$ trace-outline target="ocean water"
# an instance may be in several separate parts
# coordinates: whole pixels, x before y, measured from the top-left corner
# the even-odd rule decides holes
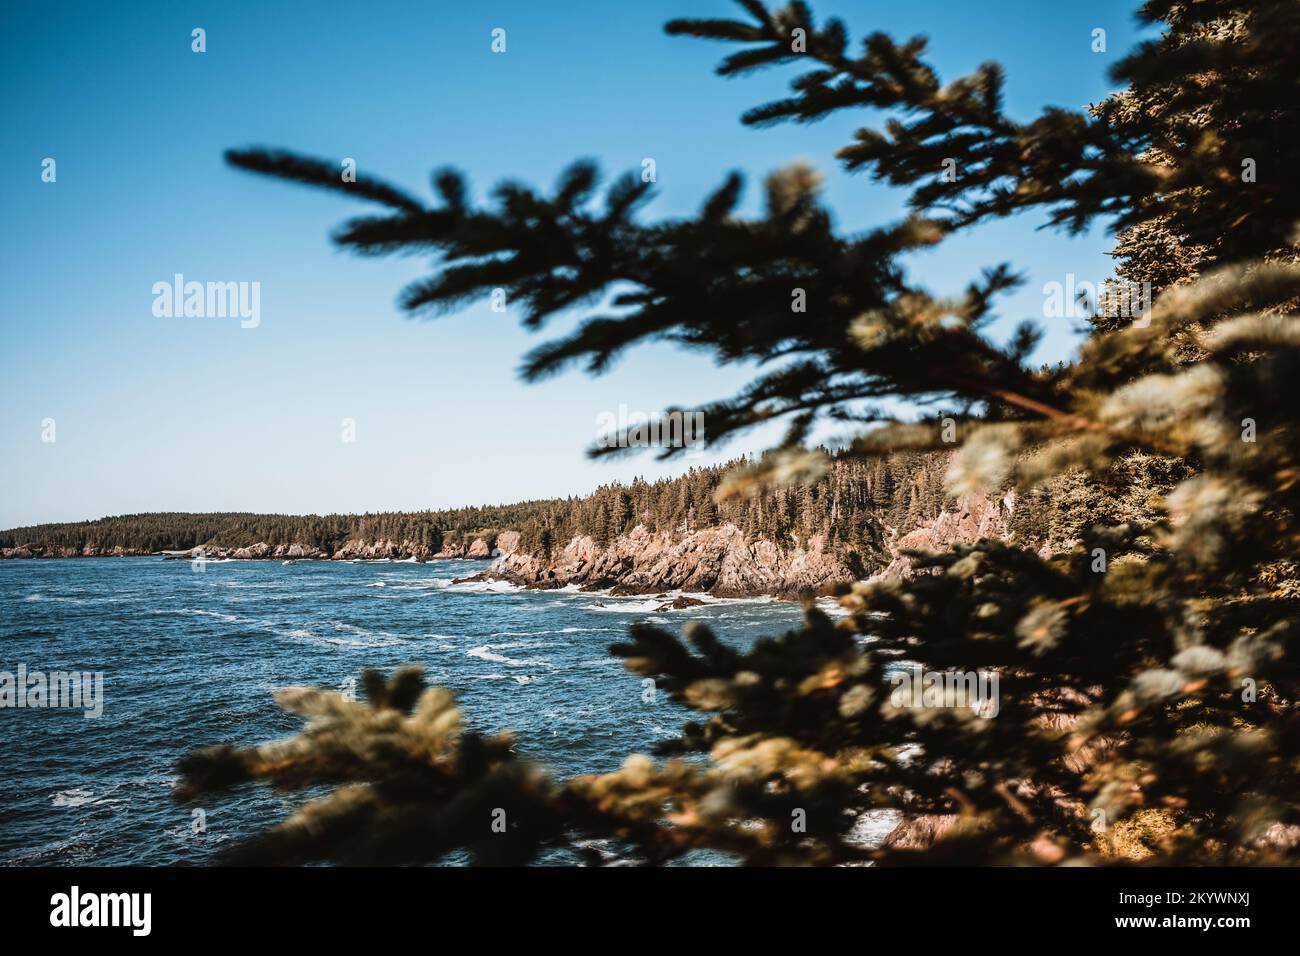
[[[520,590],[504,584],[455,584],[491,562],[209,562],[200,574],[187,562],[151,558],[0,561],[0,672],[103,671],[103,713],[88,720],[79,709],[0,708],[4,780],[0,788],[0,865],[157,865],[209,863],[224,844],[282,820],[302,794],[279,795],[260,785],[245,787],[206,806],[205,832],[194,833],[192,807],[171,800],[177,760],[194,747],[220,742],[249,744],[295,733],[301,722],[274,707],[271,690],[292,684],[341,688],[367,668],[423,663],[429,681],[456,691],[468,725],[484,731],[514,730],[520,753],[541,760],[558,776],[617,769],[623,758],[675,733],[690,712],[659,695],[656,704],[642,703],[640,680],[606,651],[635,622],[649,619],[675,630],[690,619],[705,621],[726,641],[740,647],[799,624],[799,606],[769,599],[711,600],[706,606],[656,613],[664,599]]]

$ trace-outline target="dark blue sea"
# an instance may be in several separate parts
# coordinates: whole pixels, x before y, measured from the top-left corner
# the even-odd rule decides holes
[[[151,558],[0,561],[0,670],[103,672],[103,713],[93,720],[72,709],[0,708],[4,777],[0,790],[0,865],[157,865],[210,863],[223,845],[282,820],[302,794],[279,795],[260,785],[242,789],[207,806],[204,832],[194,833],[192,808],[171,800],[178,759],[192,748],[219,742],[251,744],[297,732],[301,722],[274,707],[272,690],[293,684],[341,688],[364,669],[421,663],[430,682],[455,690],[469,726],[486,731],[514,730],[520,754],[542,760],[557,777],[616,769],[627,754],[646,751],[674,733],[690,713],[659,694],[656,704],[643,703],[640,680],[606,651],[634,622],[651,619],[673,630],[692,619],[708,622],[725,641],[740,646],[799,624],[801,608],[769,599],[712,600],[705,606],[657,613],[664,598],[521,590],[502,584],[454,584],[490,563],[209,561],[200,573],[188,561]]]

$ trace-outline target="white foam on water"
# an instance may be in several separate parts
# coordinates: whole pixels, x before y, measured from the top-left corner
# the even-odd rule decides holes
[[[499,636],[506,637],[516,636],[521,637],[527,637],[549,635],[565,635],[579,633],[621,633],[622,629],[617,627],[586,627],[570,626],[557,629],[545,629],[534,631],[516,631],[500,632]]]
[[[595,604],[583,605],[581,609],[600,613],[635,614],[642,614],[654,612],[665,603],[665,599],[655,599],[647,601],[628,602],[614,605]]]
[[[440,590],[447,589],[455,579],[449,578],[411,579],[405,578],[390,578],[385,582],[379,582],[366,586],[373,587],[388,587],[394,590],[409,591],[419,591]]]
[[[447,590],[466,593],[510,593],[524,591],[524,587],[505,581],[469,581],[456,584],[447,585]]]
[[[400,635],[381,631],[374,631],[344,622],[333,621],[335,630],[354,635],[354,638],[341,638],[337,637],[323,638],[324,643],[339,646],[362,647],[370,648],[396,646],[407,643],[407,639]]]
[[[88,602],[85,599],[79,598],[38,593],[34,593],[27,596],[23,599],[25,603],[44,602],[51,602],[73,604],[84,604]]]
[[[527,684],[544,679],[538,675],[515,675],[489,674],[487,675],[478,675],[479,679],[486,680],[512,680],[516,683],[521,684]]]
[[[778,603],[779,599],[770,595],[763,595],[743,597],[720,597],[704,592],[686,592],[678,590],[668,592],[671,597],[675,598],[681,596],[701,600],[706,605],[764,605]]]
[[[405,639],[400,635],[383,631],[373,631],[363,627],[340,621],[332,621],[336,630],[357,635],[363,637],[367,637],[398,640]]]
[[[506,644],[484,645],[473,648],[465,653],[470,657],[505,664],[509,666],[553,666],[549,661],[542,659],[514,659],[494,652],[498,650],[508,649],[527,644],[527,642],[515,642]]]
[[[258,623],[249,619],[230,614],[202,609],[188,608],[168,609],[156,609],[151,613],[158,614],[187,614],[197,616],[216,618],[231,623]]]
[[[695,592],[673,589],[657,592],[653,595],[615,595],[606,590],[584,592],[599,595],[602,600],[595,604],[582,605],[580,609],[603,613],[669,613],[678,611],[695,612],[712,607],[751,605],[766,605],[777,603],[778,599],[768,595],[749,597],[720,597],[704,592]],[[670,605],[678,598],[688,598],[701,603],[682,608],[674,608]],[[606,601],[617,602],[606,605]]]
[[[52,806],[59,807],[76,807],[95,802],[95,795],[93,791],[80,788],[74,788],[56,793],[51,799]]]
[[[381,639],[369,641],[340,638],[323,638],[322,642],[330,645],[363,648],[375,648],[399,645],[406,642],[399,639],[393,639],[389,640]]]
[[[560,642],[539,640],[522,640],[492,645],[489,646],[497,650],[516,650],[563,646]],[[528,634],[522,636],[531,638],[535,635]]]
[[[836,618],[840,618],[848,616],[849,612],[841,606],[838,599],[830,597],[822,597],[815,600],[815,605],[817,609],[829,617]]]

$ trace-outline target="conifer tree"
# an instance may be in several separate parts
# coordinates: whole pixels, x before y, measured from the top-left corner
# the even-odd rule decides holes
[[[1072,523],[1076,546],[1042,553],[997,540],[914,557],[918,577],[856,584],[842,598],[850,616],[834,624],[812,609],[803,628],[735,652],[698,625],[681,637],[641,624],[612,652],[701,716],[660,754],[707,753],[708,764],[634,755],[616,771],[553,782],[502,743],[463,731],[451,700],[410,671],[368,678],[364,705],[321,691],[284,691],[280,704],[309,720],[304,734],[284,743],[198,752],[182,766],[186,799],[256,780],[286,787],[337,786],[239,853],[248,860],[431,861],[460,845],[484,859],[518,860],[581,835],[611,836],[651,863],[708,846],[750,863],[895,862],[920,855],[927,862],[1273,862],[1291,855],[1300,821],[1300,686],[1296,666],[1300,473],[1300,274],[1296,254],[1299,76],[1294,68],[1300,9],[1292,0],[1149,0],[1140,15],[1163,30],[1116,67],[1126,90],[1085,113],[1052,108],[1024,124],[1003,112],[1001,69],[992,63],[945,85],[924,59],[926,41],[871,34],[854,47],[839,20],[817,24],[807,6],[743,0],[740,20],[673,20],[668,32],[735,44],[718,71],[728,77],[783,63],[798,70],[790,97],[750,110],[746,123],[809,122],[851,108],[887,116],[883,128],[863,128],[837,155],[846,166],[910,191],[911,217],[858,235],[837,234],[807,165],[772,173],[758,218],[736,215],[742,179],[733,173],[690,219],[639,223],[649,184],[624,176],[595,203],[596,168],[575,163],[547,195],[511,182],[478,207],[461,175],[438,171],[433,206],[378,182],[349,193],[388,208],[345,223],[336,241],[362,254],[438,252],[439,269],[401,294],[412,312],[448,311],[502,286],[533,328],[616,287],[613,310],[534,350],[524,368],[535,379],[577,362],[597,374],[624,348],[653,339],[711,349],[719,360],[784,360],[737,395],[704,407],[711,442],[778,417],[791,422],[782,448],[719,489],[732,496],[825,473],[825,454],[802,447],[816,420],[852,420],[865,426],[851,448],[855,456],[951,449],[936,419],[890,420],[873,405],[880,397],[957,410],[949,494],[991,494],[1077,479],[1131,493],[1149,469],[1169,476],[1167,494],[1122,521],[1091,505]],[[1101,217],[1119,228],[1117,279],[1154,281],[1161,291],[1141,322],[1097,322],[1076,360],[1050,369],[1029,365],[1038,331],[1025,325],[1003,344],[986,334],[998,295],[1017,283],[1011,265],[993,264],[956,296],[940,297],[910,282],[898,257],[980,223],[1035,209],[1053,225],[1077,231]],[[914,707],[891,692],[899,657],[933,672],[990,672],[1001,678],[996,717],[945,706]],[[941,838],[923,849],[864,849],[850,834],[861,813],[887,807],[946,820]],[[229,154],[243,168],[344,192],[330,163],[259,148]],[[506,807],[513,828],[491,843],[487,808]],[[808,290],[809,312],[792,323],[788,304],[793,287]]]

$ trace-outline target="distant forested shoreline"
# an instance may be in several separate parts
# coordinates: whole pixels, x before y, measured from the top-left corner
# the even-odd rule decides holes
[[[834,455],[828,472],[816,482],[715,501],[715,495],[728,473],[749,463],[744,459],[693,469],[678,478],[606,484],[589,495],[427,511],[316,515],[164,512],[115,516],[83,521],[42,524],[0,531],[0,552],[9,557],[57,557],[119,553],[146,554],[203,548],[228,550],[260,544],[294,546],[332,556],[351,542],[400,542],[429,555],[463,556],[478,538],[492,547],[496,534],[510,530],[519,533],[519,551],[545,556],[577,536],[590,536],[599,548],[640,524],[653,532],[688,533],[730,523],[749,536],[803,546],[818,534],[833,551],[873,557],[882,555],[887,529],[914,526],[935,517],[943,506],[942,477],[947,455],[906,454],[866,463]]]

